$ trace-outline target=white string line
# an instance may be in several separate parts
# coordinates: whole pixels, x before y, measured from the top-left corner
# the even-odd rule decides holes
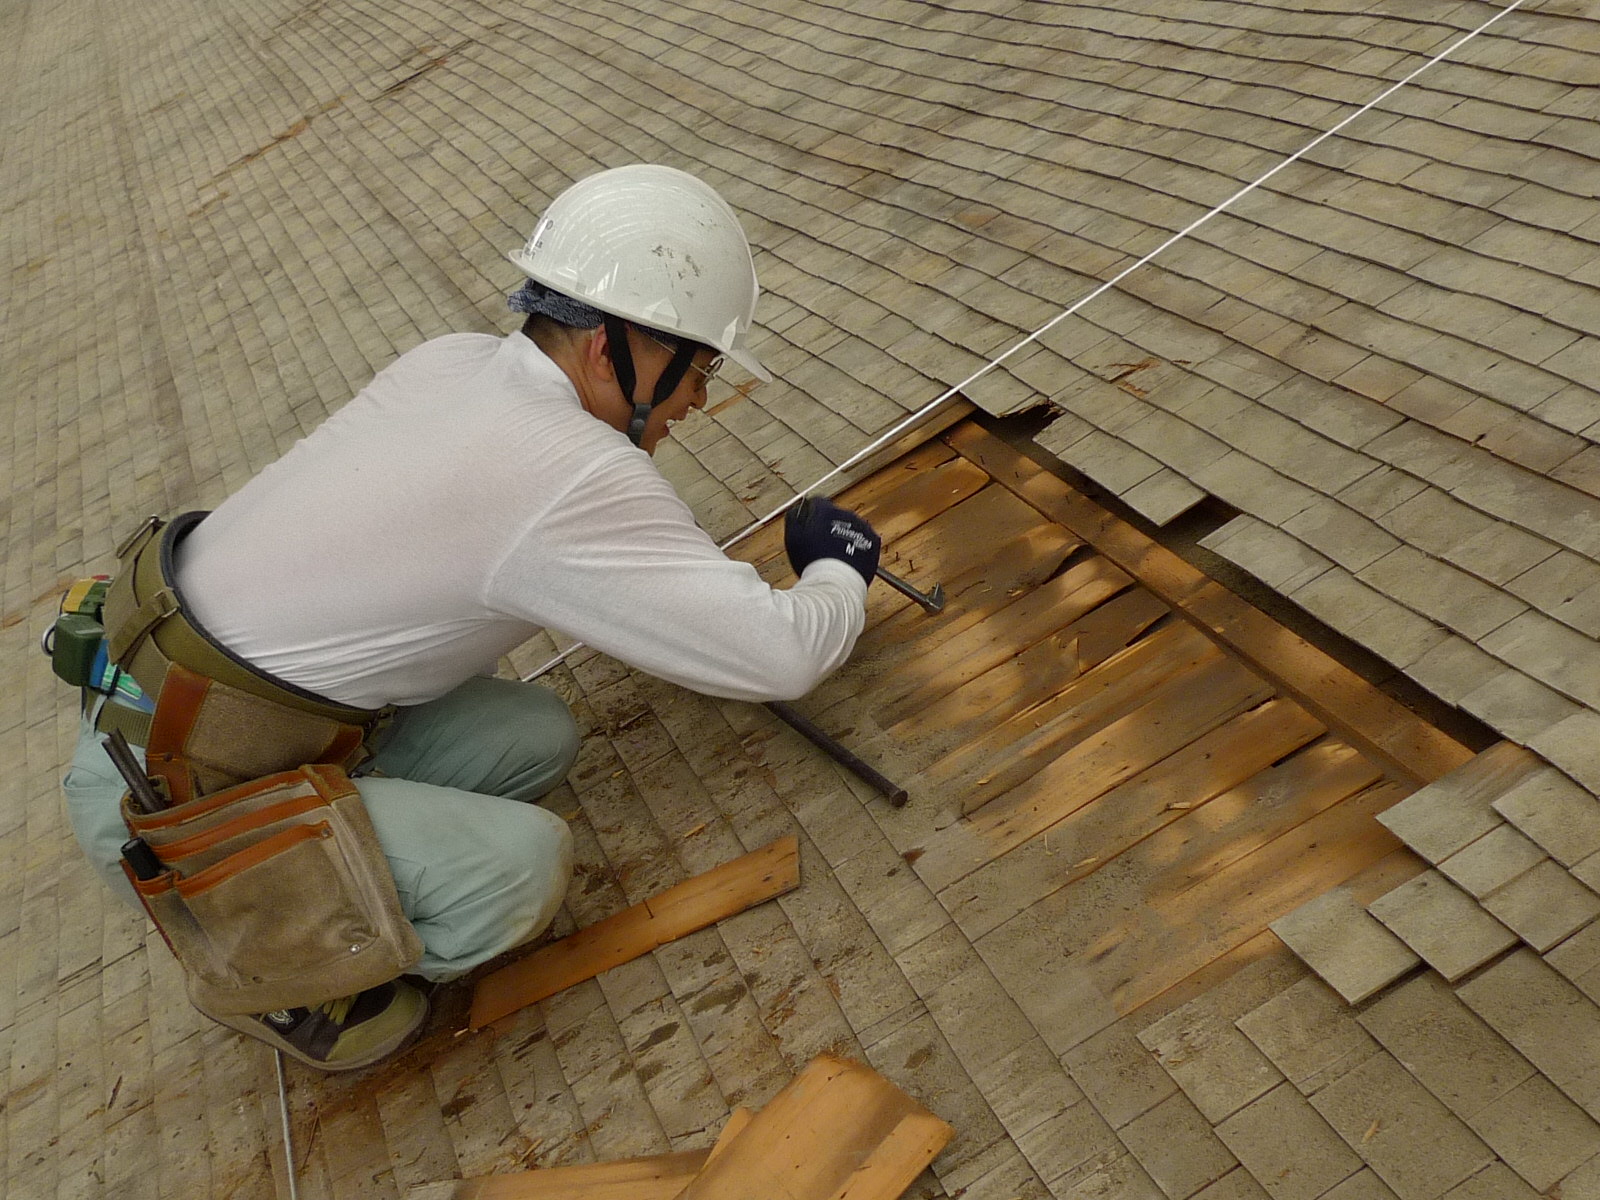
[[[287,1187],[290,1200],[298,1200],[297,1180],[283,1059],[282,1051],[274,1047],[274,1056],[281,1118],[284,1153],[287,1169]]]
[[[1520,8],[1526,0],[1514,0],[1482,24],[1462,36],[1311,141],[1173,235],[1150,252],[1105,281],[1042,326],[908,416],[781,505],[717,545],[725,551],[788,510],[807,494],[815,492],[906,432],[952,398],[1126,278],[1297,161],[1506,16]],[[557,666],[585,644],[579,641],[522,679],[523,683],[532,681]]]

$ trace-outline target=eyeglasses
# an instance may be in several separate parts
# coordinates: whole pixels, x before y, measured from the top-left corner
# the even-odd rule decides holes
[[[688,368],[701,376],[705,386],[709,387],[718,377],[727,360],[725,354],[716,354],[707,366],[702,367],[691,361],[687,364]],[[664,349],[676,354],[678,347],[654,331],[638,326],[634,326],[648,338]]]

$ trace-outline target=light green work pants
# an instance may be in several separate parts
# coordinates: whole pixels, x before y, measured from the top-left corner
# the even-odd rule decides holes
[[[448,980],[537,934],[551,922],[563,901],[572,866],[572,838],[562,818],[532,802],[561,781],[577,756],[579,741],[574,721],[562,700],[546,688],[499,679],[473,678],[437,701],[400,709],[367,773],[355,780],[394,876],[402,907],[424,944],[424,956],[413,972],[434,981]],[[69,817],[81,846],[110,888],[132,906],[140,906],[120,867],[120,847],[129,837],[118,810],[124,786],[97,736],[86,723],[63,784]]]

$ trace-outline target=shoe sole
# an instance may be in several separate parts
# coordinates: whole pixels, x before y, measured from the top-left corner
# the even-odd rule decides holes
[[[331,1062],[315,1059],[273,1032],[259,1020],[247,1014],[232,1015],[202,1014],[252,1039],[262,1042],[315,1069],[330,1073],[339,1073],[357,1070],[370,1066],[409,1047],[420,1035],[430,1009],[427,997],[419,993],[422,1003],[416,1020],[398,1036],[358,1058]]]

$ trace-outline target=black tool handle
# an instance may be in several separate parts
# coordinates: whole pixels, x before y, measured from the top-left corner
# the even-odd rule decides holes
[[[766,707],[782,720],[864,781],[882,793],[894,807],[903,807],[907,802],[907,792],[866,763],[786,703],[779,701],[767,702]]]
[[[123,857],[129,864],[136,878],[146,880],[157,878],[164,872],[165,868],[149,845],[141,838],[134,838],[123,844],[120,851]]]
[[[153,786],[143,768],[134,755],[124,735],[119,729],[108,736],[106,748],[109,756],[126,783],[135,806],[144,813],[155,813],[163,810],[165,806],[160,795]]]

